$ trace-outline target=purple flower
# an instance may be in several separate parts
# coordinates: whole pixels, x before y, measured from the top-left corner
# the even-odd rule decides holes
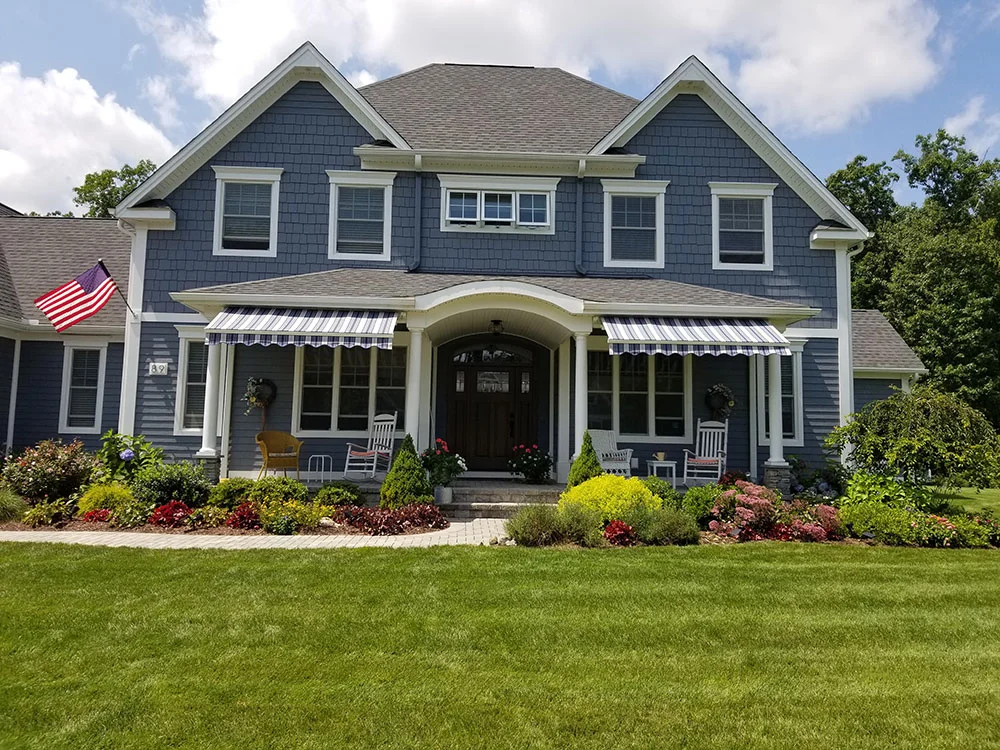
[[[135,458],[135,454],[133,450],[127,448],[119,454],[120,459],[127,462],[132,460]]]

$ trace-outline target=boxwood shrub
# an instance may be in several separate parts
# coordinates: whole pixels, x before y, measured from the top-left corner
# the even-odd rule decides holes
[[[202,467],[188,462],[182,462],[174,464],[152,465],[143,468],[136,474],[132,488],[135,499],[139,502],[157,507],[173,500],[184,502],[189,508],[199,507],[207,503],[211,489],[211,484],[206,478]]]
[[[126,485],[116,483],[92,485],[83,495],[78,502],[78,509],[80,514],[99,509],[106,509],[114,515],[119,509],[135,501],[133,493]]]
[[[224,479],[211,489],[209,496],[209,504],[221,508],[232,510],[247,500],[250,492],[254,486],[254,481],[248,478],[235,477]]]

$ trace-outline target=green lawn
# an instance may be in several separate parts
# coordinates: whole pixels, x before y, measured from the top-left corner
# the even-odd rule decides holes
[[[969,512],[979,511],[987,507],[1000,511],[1000,489],[994,488],[979,490],[972,488],[965,488],[944,493],[953,503],[962,507]]]
[[[0,747],[509,747],[986,747],[1000,736],[1000,552],[777,544],[663,549],[578,551],[474,548],[415,550],[247,551],[159,551],[0,544]]]

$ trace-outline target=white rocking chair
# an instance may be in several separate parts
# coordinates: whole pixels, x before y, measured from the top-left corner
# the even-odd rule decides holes
[[[697,423],[697,429],[695,451],[684,449],[685,457],[683,485],[688,486],[689,479],[702,479],[718,482],[725,470],[728,435],[728,422],[708,421],[703,422],[700,418]]]
[[[374,417],[366,447],[351,443],[347,443],[347,453],[344,472],[345,477],[350,473],[359,473],[373,479],[382,462],[388,471],[392,458],[398,411],[391,414],[381,414]]]
[[[609,430],[589,430],[593,446],[598,457],[602,469],[607,473],[627,477],[631,477],[631,465],[632,449],[618,449],[616,436],[614,432]]]

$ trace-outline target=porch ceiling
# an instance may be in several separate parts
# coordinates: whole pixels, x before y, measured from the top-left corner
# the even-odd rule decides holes
[[[470,311],[466,310],[444,318],[426,328],[426,333],[435,344],[441,344],[464,336],[478,334],[489,334],[491,321],[499,319],[502,323],[505,335],[519,336],[542,344],[550,348],[558,346],[569,334],[565,327],[542,315],[526,311],[497,307]]]

